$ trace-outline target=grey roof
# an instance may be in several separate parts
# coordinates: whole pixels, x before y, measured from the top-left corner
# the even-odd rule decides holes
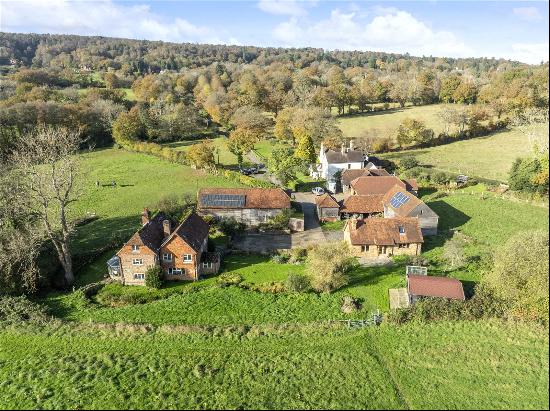
[[[364,155],[361,151],[357,150],[350,150],[344,153],[343,152],[330,149],[326,149],[325,153],[328,163],[333,163],[331,164],[337,163],[360,162],[364,162]]]

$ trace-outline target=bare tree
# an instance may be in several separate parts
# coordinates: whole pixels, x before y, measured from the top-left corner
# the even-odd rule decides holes
[[[70,237],[74,227],[68,218],[69,207],[79,196],[76,184],[79,169],[78,158],[77,154],[81,140],[78,134],[65,129],[41,128],[36,132],[19,140],[11,157],[11,164],[21,183],[20,189],[27,195],[20,201],[20,206],[28,210],[35,220],[43,226],[44,231],[55,247],[60,262],[64,270],[65,286],[71,286],[74,282],[73,264],[70,246]]]

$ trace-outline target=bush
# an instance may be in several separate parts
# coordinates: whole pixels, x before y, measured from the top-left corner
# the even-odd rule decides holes
[[[45,325],[51,321],[51,316],[49,316],[47,308],[41,305],[31,302],[25,297],[17,297],[5,296],[0,298],[0,323],[2,326],[13,325],[21,325],[24,323],[28,323],[36,325]]]
[[[275,294],[285,292],[286,290],[285,284],[281,282],[270,282],[266,283],[263,283],[251,286],[250,289],[253,291],[264,293],[268,293]]]
[[[295,292],[299,293],[308,291],[311,287],[309,279],[306,276],[292,273],[290,273],[287,278],[285,282],[285,286],[287,290],[291,292]]]
[[[287,230],[289,227],[290,218],[291,214],[291,210],[285,209],[283,212],[271,218],[265,223],[261,223],[259,226],[260,229],[267,230]]]
[[[350,314],[359,311],[361,308],[361,304],[359,300],[351,296],[344,296],[342,300],[341,311],[346,314]]]
[[[415,157],[411,156],[404,156],[399,162],[400,167],[405,170],[409,170],[414,168],[418,166],[419,164],[418,160]]]
[[[290,257],[288,262],[292,264],[303,263],[306,259],[308,254],[308,250],[305,248],[294,248],[290,250]]]
[[[437,172],[431,175],[431,181],[435,183],[436,184],[442,185],[448,183],[449,181],[449,177],[446,173],[442,172]]]
[[[155,266],[148,269],[145,274],[145,285],[150,288],[156,289],[160,289],[163,284],[163,274],[160,266]]]
[[[279,254],[275,254],[271,257],[271,261],[277,264],[283,264],[287,263],[291,256],[286,253],[281,253]]]
[[[340,288],[348,283],[347,273],[353,268],[356,263],[355,259],[351,254],[348,245],[343,241],[339,243],[332,243],[319,245],[311,250],[308,254],[307,263],[307,273],[310,279],[313,289],[319,292],[331,292]]]
[[[230,272],[228,273],[224,273],[220,275],[217,279],[217,283],[222,287],[226,287],[234,285],[239,285],[243,280],[243,278],[239,273],[235,272]]]
[[[234,217],[230,217],[228,218],[221,218],[217,224],[220,231],[224,234],[228,236],[233,236],[245,230],[245,224],[236,220]]]

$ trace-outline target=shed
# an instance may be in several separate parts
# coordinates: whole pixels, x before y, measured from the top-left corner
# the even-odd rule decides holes
[[[340,219],[339,211],[341,207],[334,197],[329,194],[324,194],[316,197],[316,205],[317,215],[320,221],[336,221]]]
[[[419,275],[407,275],[407,291],[409,295],[409,300],[411,304],[424,297],[435,297],[465,301],[465,296],[462,284],[459,280],[452,278],[446,277]]]

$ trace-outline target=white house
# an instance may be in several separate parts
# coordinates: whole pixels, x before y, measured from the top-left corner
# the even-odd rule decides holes
[[[319,164],[312,168],[311,175],[316,178],[324,178],[327,182],[327,187],[330,191],[335,192],[337,187],[337,181],[340,177],[335,177],[335,174],[340,171],[351,169],[360,169],[364,168],[367,157],[361,150],[354,148],[353,141],[350,141],[349,148],[342,145],[341,150],[326,149],[322,143],[319,156]]]

